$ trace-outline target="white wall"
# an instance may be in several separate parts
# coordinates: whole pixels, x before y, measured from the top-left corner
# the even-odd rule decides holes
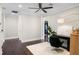
[[[61,25],[63,26],[59,26],[57,30],[57,34],[59,35],[66,36],[70,37],[70,35],[72,31],[72,26],[66,25]]]
[[[19,32],[17,33],[20,33],[20,39],[24,42],[35,40],[37,40],[41,38],[41,20],[39,16],[32,16],[24,15],[20,15],[19,18]],[[22,22],[22,23],[21,24],[21,22]]]
[[[19,37],[23,42],[35,40],[41,39],[41,18],[38,16],[34,16],[22,15],[16,16],[18,15],[6,15],[5,19],[6,17],[5,22],[5,39],[16,38],[18,38]]]
[[[5,18],[5,39],[14,38],[18,38],[18,16],[16,15],[6,15]]]
[[[46,18],[44,19],[48,21],[48,25],[53,29],[51,30],[57,31],[57,19],[56,21],[57,17],[55,16],[48,16],[43,18]]]
[[[64,18],[64,22],[61,26],[61,24],[58,24],[58,34],[61,34],[66,36],[70,36],[70,35],[74,26],[74,28],[79,28],[79,7],[75,8],[73,8],[64,12],[60,14],[60,17]],[[65,33],[65,34],[64,35],[64,33]]]
[[[45,17],[47,21],[48,19],[49,25],[52,29],[56,30],[59,35],[65,35],[65,36],[70,36],[72,30],[72,27],[76,27],[79,28],[79,21],[78,20],[79,20],[79,7],[72,8],[68,10],[66,10],[60,13],[58,13],[54,15],[50,15],[50,16]],[[57,23],[57,21],[59,18],[64,18],[65,22],[64,24],[59,24],[59,23]],[[72,20],[76,20],[72,22],[68,22]],[[76,21],[77,20],[77,21]]]
[[[4,39],[4,32],[1,31],[3,24],[2,19],[3,21],[2,14],[2,7],[0,5],[0,24],[1,22],[0,29],[0,56],[2,53],[2,46]]]
[[[2,25],[2,9],[0,5],[0,31],[1,33]]]

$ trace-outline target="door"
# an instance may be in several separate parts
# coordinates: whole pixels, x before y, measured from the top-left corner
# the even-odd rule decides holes
[[[45,41],[48,41],[48,21],[45,21],[44,24],[44,37]]]

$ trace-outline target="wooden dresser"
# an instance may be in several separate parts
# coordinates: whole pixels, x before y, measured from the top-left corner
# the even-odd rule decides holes
[[[77,30],[73,30],[70,38],[70,54],[73,55],[79,55],[79,29],[75,29]]]

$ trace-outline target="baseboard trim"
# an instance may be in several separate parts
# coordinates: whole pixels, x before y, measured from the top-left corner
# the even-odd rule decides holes
[[[32,39],[25,39],[27,40],[23,39],[19,39],[23,42],[28,42],[38,40],[41,38],[34,38]]]
[[[18,38],[19,40],[19,37],[7,37],[4,39],[17,39]]]

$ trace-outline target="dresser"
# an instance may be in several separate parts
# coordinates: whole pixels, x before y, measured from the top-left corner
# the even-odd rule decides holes
[[[73,55],[79,55],[79,29],[75,29],[77,30],[73,30],[70,38],[70,54]]]

